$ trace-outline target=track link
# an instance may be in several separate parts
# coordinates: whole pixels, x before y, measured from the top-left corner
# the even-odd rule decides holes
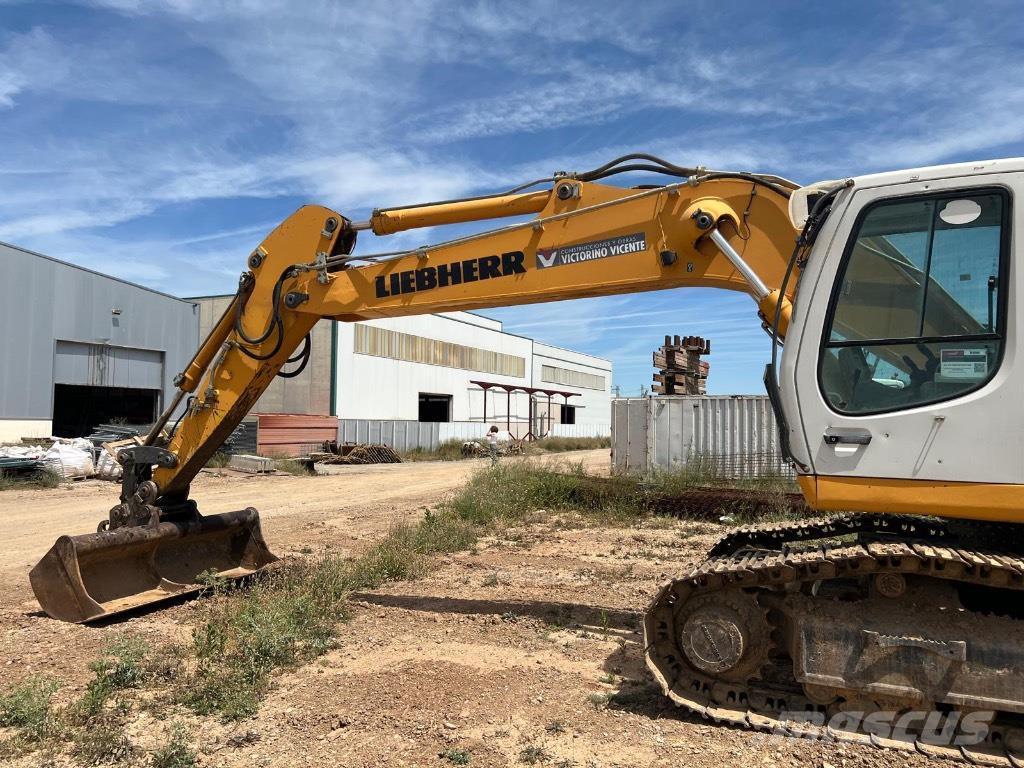
[[[976,765],[1024,767],[1024,748],[1006,740],[1020,739],[1022,718],[1020,714],[998,712],[985,742],[974,746],[936,746],[917,736],[908,740],[880,738],[874,734],[787,720],[784,713],[824,711],[823,705],[812,700],[796,680],[762,679],[756,674],[729,681],[728,675],[706,674],[688,662],[680,643],[680,624],[694,602],[729,604],[730,594],[781,595],[833,580],[897,574],[1021,592],[1024,598],[1024,558],[1015,554],[970,546],[943,521],[891,515],[843,515],[811,521],[741,528],[727,535],[712,549],[710,557],[684,578],[664,584],[644,619],[647,664],[667,695],[678,704],[713,721],[763,731],[805,737],[861,743],[965,761]],[[856,533],[855,543],[821,542]],[[728,636],[709,638],[728,648]],[[794,548],[793,543],[820,542]]]
[[[910,515],[875,515],[852,513],[827,517],[777,524],[766,524],[740,527],[723,536],[708,553],[709,558],[719,557],[744,549],[764,549],[777,550],[786,545],[851,535],[869,533],[882,536],[888,535],[938,543],[955,538],[945,521]]]
[[[1024,553],[1024,524],[988,523],[966,520],[953,520],[914,515],[846,513],[832,516],[775,524],[762,524],[738,527],[721,537],[708,553],[709,558],[725,555],[744,548],[767,549],[777,550],[786,545],[852,535],[870,534],[879,537],[897,537],[901,539],[942,544],[956,543],[971,548],[995,549],[1016,554]]]

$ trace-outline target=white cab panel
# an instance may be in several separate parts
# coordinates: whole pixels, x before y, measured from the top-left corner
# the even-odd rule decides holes
[[[781,376],[784,407],[791,422],[794,454],[820,475],[1024,484],[1024,367],[1018,363],[1018,329],[1021,323],[1021,272],[1015,263],[1017,235],[1024,223],[1020,201],[1024,186],[1024,173],[972,173],[964,166],[953,166],[961,175],[897,183],[886,177],[870,177],[844,195],[818,240],[801,282]],[[963,190],[968,195],[971,188],[1005,188],[1008,208],[1008,273],[998,281],[1007,301],[1001,361],[991,378],[976,390],[935,403],[894,407],[879,413],[844,412],[843,395],[831,390],[827,397],[819,378],[824,336],[831,327],[830,305],[845,250],[864,207],[888,198],[908,198]],[[964,367],[947,349],[933,378],[950,384]],[[868,387],[909,388],[910,382],[878,370],[877,363]],[[958,206],[942,216],[954,223],[964,219]],[[978,344],[963,342],[961,355]],[[970,280],[972,274],[949,279]],[[842,291],[850,291],[845,280]]]

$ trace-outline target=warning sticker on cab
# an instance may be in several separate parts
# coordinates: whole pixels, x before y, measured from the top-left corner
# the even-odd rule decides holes
[[[644,232],[551,249],[538,249],[536,256],[536,269],[544,269],[602,259],[614,256],[637,253],[647,250],[647,246]]]
[[[977,349],[945,349],[941,350],[939,378],[952,381],[984,379],[988,373],[988,351],[982,347]]]

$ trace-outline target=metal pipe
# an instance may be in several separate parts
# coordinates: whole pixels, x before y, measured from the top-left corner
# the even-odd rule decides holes
[[[186,368],[174,381],[175,385],[185,392],[193,392],[197,387],[203,374],[211,363],[214,356],[233,330],[237,311],[238,302],[242,300],[241,293],[251,291],[252,281],[248,281],[232,299],[228,306]]]
[[[186,393],[184,390],[179,389],[172,402],[162,413],[145,439],[143,445],[152,446],[155,442],[160,432],[169,420],[173,413],[180,404]]]
[[[711,240],[741,274],[753,291],[755,299],[759,302],[769,295],[771,291],[752,268],[744,261],[742,257],[730,244],[717,228],[709,230],[708,235]]]
[[[410,229],[537,213],[544,209],[551,197],[551,190],[473,199],[451,202],[373,211],[370,222],[374,234],[383,235]]]
[[[625,204],[641,199],[679,190],[689,185],[686,181],[661,187],[641,190],[636,193],[567,211],[463,236],[418,248],[396,251],[367,254],[338,255],[328,259],[328,265],[335,265],[361,261],[377,263],[394,260],[419,253],[427,253],[433,250],[451,247],[516,231],[529,228],[533,229],[608,208]]]

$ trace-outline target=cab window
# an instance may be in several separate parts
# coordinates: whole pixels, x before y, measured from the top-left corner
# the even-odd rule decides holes
[[[863,212],[848,245],[832,299],[819,370],[821,389],[833,409],[846,414],[867,414],[912,407],[960,396],[985,384],[994,374],[1002,356],[1004,315],[1008,196],[1000,189],[877,202]]]

